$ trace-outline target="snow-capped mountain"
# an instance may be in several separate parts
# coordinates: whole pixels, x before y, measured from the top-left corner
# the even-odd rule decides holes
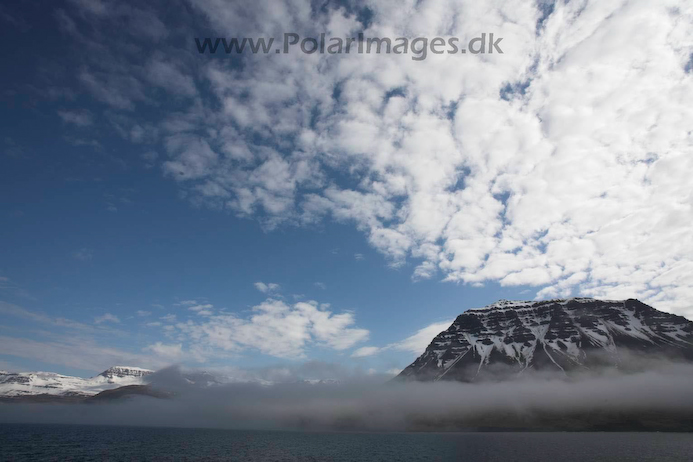
[[[659,311],[637,300],[607,301],[583,298],[564,300],[534,301],[512,301],[502,300],[486,307],[469,310],[458,316],[450,327],[436,336],[421,356],[399,374],[396,379],[429,381],[446,380],[470,381],[493,377],[500,378],[537,371],[554,371],[561,374],[604,367],[626,368],[641,363],[644,358],[653,357],[693,361],[693,322],[679,316]]]
[[[121,366],[114,366],[99,374],[90,378],[73,377],[49,372],[34,372],[12,373],[5,371],[0,371],[0,397],[11,397],[41,395],[72,396],[92,396],[102,391],[129,385],[144,385],[144,378],[154,371],[135,367]]]
[[[119,380],[131,378],[141,378],[154,372],[152,370],[144,369],[136,367],[122,366],[113,366],[98,375],[106,378],[110,381],[118,382]]]

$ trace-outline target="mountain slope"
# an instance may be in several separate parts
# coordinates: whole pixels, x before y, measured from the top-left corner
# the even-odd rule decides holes
[[[604,301],[582,298],[560,300],[515,302],[503,300],[483,308],[469,310],[460,315],[447,330],[436,336],[421,356],[397,376],[397,380],[435,381],[441,380],[473,381],[488,378],[502,378],[539,371],[555,372],[562,374],[604,367],[624,369],[641,366],[646,358],[663,357],[675,360],[693,361],[693,323],[682,317],[662,312],[633,299],[622,301]]]
[[[90,378],[73,377],[49,372],[35,372],[13,373],[0,370],[0,396],[9,397],[41,395],[66,396],[90,396],[95,395],[103,391],[129,385],[143,385],[145,377],[154,372],[146,369],[124,366],[114,366],[95,376]]]

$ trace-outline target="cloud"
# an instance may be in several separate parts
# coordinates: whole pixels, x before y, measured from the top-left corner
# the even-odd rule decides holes
[[[106,327],[100,326],[96,327],[66,318],[58,317],[54,317],[28,310],[16,305],[0,301],[0,313],[25,319],[48,325],[58,328],[95,334],[114,333],[118,332]]]
[[[263,293],[276,292],[280,288],[279,284],[274,283],[270,283],[256,282],[255,284],[254,282],[254,287],[259,291]]]
[[[140,310],[139,310],[135,313],[139,316],[143,317],[148,316],[152,314],[150,311]]]
[[[146,74],[149,81],[154,84],[167,90],[174,95],[182,95],[190,97],[195,96],[197,93],[193,79],[180,70],[174,63],[156,59],[147,64],[147,70]]]
[[[250,316],[245,318],[232,314],[223,313],[211,314],[202,322],[188,321],[175,324],[175,334],[184,339],[201,355],[219,355],[239,353],[248,349],[279,358],[305,358],[305,351],[309,346],[314,345],[339,351],[347,349],[367,339],[369,335],[369,330],[354,327],[355,319],[351,312],[334,313],[328,309],[328,305],[321,305],[316,302],[298,302],[292,305],[276,299],[267,299],[266,301],[252,308]]]
[[[320,289],[325,290],[327,289],[327,285],[325,283],[321,282],[316,282],[315,281],[314,286]]]
[[[369,346],[359,348],[352,353],[351,357],[357,358],[369,356],[373,355],[379,352],[381,349],[377,347]]]
[[[81,248],[73,254],[73,258],[74,258],[81,261],[89,261],[93,259],[93,250],[88,248]]]
[[[312,225],[327,219],[354,225],[395,268],[414,260],[413,280],[436,278],[478,286],[493,281],[505,286],[530,285],[539,298],[576,295],[610,298],[636,297],[658,308],[692,316],[693,281],[686,276],[693,262],[690,224],[693,220],[693,140],[689,122],[693,117],[693,81],[688,70],[692,48],[686,32],[693,27],[693,7],[682,1],[554,2],[549,10],[543,2],[482,3],[469,0],[448,5],[410,0],[369,3],[372,18],[365,26],[354,9],[328,6],[317,11],[309,1],[261,1],[241,10],[216,1],[196,2],[184,15],[204,22],[211,35],[232,30],[243,36],[273,36],[290,29],[308,37],[318,31],[337,36],[353,35],[362,29],[366,36],[418,35],[469,38],[478,31],[491,31],[503,40],[504,54],[431,55],[422,63],[404,55],[248,54],[239,57],[243,65],[215,59],[171,62],[157,56],[147,62],[107,68],[103,63],[82,62],[77,78],[93,97],[115,111],[137,117],[135,108],[156,99],[153,78],[183,106],[174,114],[165,110],[146,121],[159,130],[161,147],[168,157],[161,165],[163,174],[174,179],[191,203],[255,218],[268,230],[284,225]],[[129,63],[128,47],[115,45],[95,34],[89,37],[124,63]],[[138,29],[128,22],[122,40],[138,41]],[[203,97],[191,98],[198,81],[210,91]],[[81,8],[82,14],[109,21],[92,8]],[[141,71],[149,65],[155,73],[148,76]]]
[[[58,111],[58,115],[63,121],[67,123],[71,123],[79,127],[85,127],[89,126],[93,124],[93,116],[89,111],[85,110],[80,110],[78,111]]]
[[[204,316],[208,316],[212,314],[213,312],[213,305],[211,304],[201,304],[203,305],[198,305],[190,306],[188,309],[195,312],[199,315]]]
[[[390,345],[387,347],[399,351],[403,351],[416,354],[417,355],[421,354],[431,342],[433,338],[437,336],[441,332],[449,328],[453,321],[454,320],[449,320],[431,324],[419,330],[412,335],[400,341]]]
[[[360,253],[355,253],[354,256],[355,260],[360,261],[365,259],[365,257],[364,255]]]
[[[0,276],[0,291],[7,291],[15,293],[18,296],[27,299],[35,300],[35,298],[27,291],[14,281],[13,281],[8,277]]]
[[[450,382],[394,384],[383,386],[384,375],[353,374],[337,384],[280,383],[273,386],[237,382],[209,386],[206,380],[194,385],[185,380],[198,372],[168,368],[148,377],[153,387],[173,392],[172,399],[136,397],[109,407],[106,413],[103,406],[80,406],[77,413],[74,405],[35,404],[4,406],[0,421],[16,423],[52,423],[163,426],[273,430],[358,431],[423,431],[497,427],[578,430],[605,426],[671,429],[686,426],[693,408],[690,384],[693,372],[689,366],[666,364],[656,370],[628,375],[605,375],[567,381],[554,378],[525,378],[509,382],[470,384]],[[547,445],[551,461],[566,455],[566,444]],[[282,374],[282,370],[266,371],[270,377],[297,377],[296,368]],[[459,453],[459,439],[452,437],[449,454]],[[574,448],[569,453],[584,453],[574,438],[562,442],[573,440]],[[520,449],[526,446],[527,435],[518,435]],[[326,365],[314,364],[304,366],[325,369]],[[684,445],[674,445],[676,450],[685,452]],[[622,454],[622,448],[616,448],[614,454]],[[488,448],[484,447],[482,455],[489,455]],[[603,448],[597,448],[596,453],[603,454]]]
[[[143,367],[161,367],[167,363],[155,360],[148,356],[129,352],[110,347],[105,347],[91,339],[75,336],[62,336],[56,339],[45,341],[40,340],[0,335],[0,348],[3,354],[40,361],[72,368],[100,372],[111,366],[119,364],[133,364]]]
[[[144,348],[144,351],[153,353],[155,355],[169,361],[177,361],[183,358],[182,344],[164,344],[161,342],[155,342],[157,343],[148,346]]]
[[[108,313],[105,314],[100,316],[99,316],[94,319],[95,324],[100,324],[108,322],[111,323],[120,323],[120,319],[115,315]]]
[[[392,343],[382,347],[368,346],[362,347],[354,351],[351,356],[355,358],[365,357],[374,355],[384,351],[390,350],[401,351],[418,355],[424,352],[433,339],[440,333],[449,328],[453,321],[445,321],[433,323],[419,330],[412,335],[398,342]]]

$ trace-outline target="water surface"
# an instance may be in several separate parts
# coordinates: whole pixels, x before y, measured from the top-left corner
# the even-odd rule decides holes
[[[55,425],[16,425],[0,424],[0,461],[67,460],[95,461],[170,460],[193,461],[305,461],[317,460],[340,461],[446,461],[450,460],[511,462],[516,461],[613,461],[617,460],[662,462],[693,460],[693,434],[679,433],[327,433],[198,429]]]

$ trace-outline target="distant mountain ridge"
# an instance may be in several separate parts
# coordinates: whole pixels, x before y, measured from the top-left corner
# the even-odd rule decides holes
[[[144,377],[148,375],[153,373],[154,371],[146,369],[136,367],[126,366],[113,366],[98,375],[107,378],[111,380],[115,380],[124,378],[129,377]]]
[[[435,381],[448,380],[469,382],[489,378],[503,378],[539,371],[565,374],[604,367],[626,368],[631,366],[634,358],[657,356],[674,360],[693,361],[693,322],[679,316],[659,311],[637,300],[605,301],[586,298],[575,298],[563,300],[533,301],[512,301],[502,300],[486,307],[468,310],[458,316],[450,327],[435,337],[422,355],[400,373],[395,380]]]
[[[329,379],[309,379],[284,382],[275,382],[259,378],[235,378],[218,375],[202,370],[188,370],[184,371],[167,369],[156,371],[130,366],[113,366],[91,378],[73,377],[50,372],[23,372],[19,373],[0,371],[0,402],[89,402],[109,400],[131,395],[144,395],[156,397],[171,396],[172,391],[190,388],[211,388],[232,384],[252,384],[262,386],[271,386],[281,383],[289,383],[305,385],[323,385],[338,384],[339,380]]]
[[[0,397],[16,397],[38,395],[67,396],[93,396],[103,391],[125,386],[146,384],[144,378],[155,371],[136,367],[124,366],[114,366],[93,377],[89,378],[73,377],[50,372],[31,372],[13,373],[5,371],[0,371]]]

